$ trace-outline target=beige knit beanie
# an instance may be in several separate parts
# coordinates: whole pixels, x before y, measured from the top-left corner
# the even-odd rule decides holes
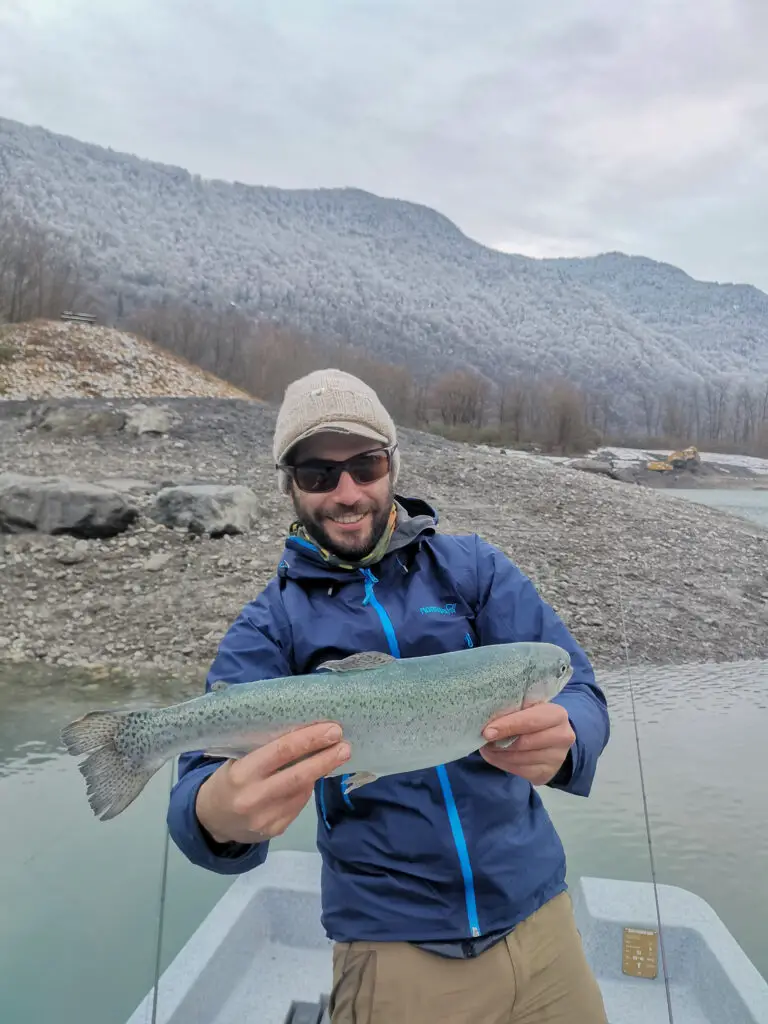
[[[320,431],[334,431],[362,436],[383,444],[391,445],[397,441],[395,424],[374,390],[358,378],[338,369],[327,369],[312,372],[288,385],[277,418],[273,443],[273,453],[276,464],[281,462],[296,443]],[[278,469],[278,486],[282,493],[289,494],[289,477]],[[392,459],[392,481],[396,482],[399,472],[399,451],[395,449]]]

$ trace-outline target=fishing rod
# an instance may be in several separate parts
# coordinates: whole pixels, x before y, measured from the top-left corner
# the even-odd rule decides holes
[[[629,653],[629,647],[624,610],[621,569],[616,567],[622,636],[625,658],[637,752],[641,790],[652,880],[659,935],[659,942],[662,970],[665,988],[669,1022],[673,1024],[673,1015],[670,986],[665,953],[653,847],[645,783],[637,714]]]

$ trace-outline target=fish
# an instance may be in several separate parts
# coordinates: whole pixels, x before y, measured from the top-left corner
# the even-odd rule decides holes
[[[365,651],[323,663],[309,673],[234,683],[218,680],[199,696],[169,706],[127,710],[92,710],[65,726],[59,733],[69,755],[86,757],[79,765],[91,810],[101,821],[111,820],[129,807],[164,763],[178,754],[199,749],[212,758],[238,758],[301,726],[324,722],[340,724],[352,756],[327,777],[343,774],[342,788],[345,795],[382,777],[423,770],[470,755],[485,743],[481,731],[492,719],[527,706],[552,700],[570,680],[573,670],[568,652],[554,644],[543,642],[510,642],[400,659],[378,651]],[[514,737],[494,743],[502,748],[510,745]]]

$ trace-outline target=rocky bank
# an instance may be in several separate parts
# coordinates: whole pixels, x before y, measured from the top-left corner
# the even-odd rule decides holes
[[[224,632],[244,603],[253,598],[275,570],[291,515],[290,504],[277,493],[270,453],[276,409],[254,401],[222,398],[143,398],[137,413],[137,400],[127,398],[0,402],[0,473],[39,477],[64,475],[108,490],[120,525],[109,536],[52,535],[28,529],[17,520],[0,537],[0,662],[36,660],[59,665],[95,664],[171,671],[208,665]],[[433,435],[403,429],[400,493],[423,496],[437,507],[444,532],[475,531],[504,550],[534,581],[600,667],[624,662],[624,625],[630,662],[660,663],[768,657],[768,530],[667,494],[537,459],[454,443]],[[218,509],[221,529],[211,531],[193,516],[179,519],[180,486],[202,484],[246,488]]]

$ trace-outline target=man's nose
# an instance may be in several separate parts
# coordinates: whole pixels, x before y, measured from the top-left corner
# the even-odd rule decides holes
[[[341,474],[334,496],[339,502],[346,504],[353,504],[361,498],[363,493],[360,487],[345,469]]]

